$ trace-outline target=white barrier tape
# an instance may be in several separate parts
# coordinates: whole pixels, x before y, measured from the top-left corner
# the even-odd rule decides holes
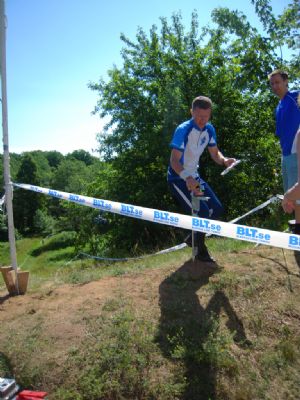
[[[148,254],[140,256],[133,257],[119,258],[111,258],[107,257],[95,256],[82,252],[79,253],[78,256],[82,255],[89,258],[105,261],[126,261],[143,259],[151,257],[157,255],[159,255],[179,250],[188,246],[184,243],[172,247],[164,250],[163,250],[156,252],[152,254]]]
[[[190,230],[194,230],[210,234],[267,245],[294,250],[300,250],[300,236],[291,234],[263,229],[249,226],[237,225],[232,223],[196,217],[142,207],[95,198],[44,188],[27,184],[14,184],[14,186],[33,191],[54,197],[105,211],[148,221],[186,229]]]
[[[78,254],[78,258],[81,255],[86,257],[89,258],[104,261],[126,261],[140,259],[144,258],[149,257],[149,255],[143,256],[139,256],[131,258],[113,258],[97,256],[90,255],[86,253],[81,252]]]
[[[238,217],[234,219],[229,221],[229,223],[234,223],[251,214],[261,209],[262,209],[271,203],[273,203],[277,201],[279,201],[279,197],[277,197],[281,195],[277,195],[272,197],[263,203],[256,207],[252,209],[243,215]]]
[[[3,195],[3,196],[0,200],[0,211],[3,211],[3,206],[5,202],[5,195]]]
[[[220,175],[223,176],[227,174],[229,172],[243,160],[237,160],[234,162],[228,167],[224,170],[222,171]]]
[[[153,256],[167,253],[179,250],[188,246],[184,243],[177,245],[170,248],[159,251],[151,254],[147,254],[142,256],[131,257],[123,258],[114,258],[97,256],[91,255],[87,253],[82,252],[78,253],[76,257],[69,261],[65,264],[64,265],[70,264],[73,261],[81,256],[102,261],[117,262],[136,260],[138,260],[148,258]]]
[[[279,201],[279,197],[277,197],[281,195],[277,195],[272,197],[263,203],[256,207],[250,210],[246,213],[232,220],[228,221],[228,223],[235,223],[240,220],[250,215],[255,212],[264,208],[268,205],[274,202]],[[211,234],[208,234],[207,237],[211,236]]]

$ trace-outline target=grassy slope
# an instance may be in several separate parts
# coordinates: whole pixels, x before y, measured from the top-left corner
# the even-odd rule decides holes
[[[300,391],[300,284],[299,267],[292,252],[268,247],[255,247],[246,243],[219,238],[208,240],[220,268],[190,263],[190,249],[134,261],[110,264],[94,262],[90,260],[77,260],[67,263],[74,255],[72,247],[49,251],[37,251],[35,256],[29,255],[28,248],[48,249],[39,239],[18,242],[18,258],[21,268],[30,270],[30,285],[27,295],[7,298],[4,286],[0,287],[0,376],[14,376],[20,385],[49,391],[49,399],[63,400],[106,399],[231,399],[235,400],[272,399],[297,399]],[[7,249],[2,248],[0,261],[3,265],[8,263]]]

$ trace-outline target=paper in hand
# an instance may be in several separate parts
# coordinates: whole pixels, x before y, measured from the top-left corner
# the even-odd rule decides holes
[[[226,175],[229,171],[241,162],[241,160],[236,160],[235,162],[231,164],[231,165],[221,172],[222,177],[223,176]]]

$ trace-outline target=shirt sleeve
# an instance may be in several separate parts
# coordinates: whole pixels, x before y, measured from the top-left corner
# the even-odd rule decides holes
[[[186,134],[186,127],[182,125],[179,125],[175,131],[171,142],[170,145],[171,148],[176,149],[183,152],[184,150],[184,142]]]
[[[217,145],[217,141],[216,132],[214,126],[210,125],[208,125],[208,129],[210,138],[208,144],[209,147],[213,147]]]

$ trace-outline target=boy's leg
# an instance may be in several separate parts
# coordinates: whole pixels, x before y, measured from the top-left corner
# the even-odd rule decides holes
[[[204,180],[199,181],[204,188],[204,195],[211,198],[207,201],[201,201],[199,217],[204,218],[212,218],[212,216],[218,216],[222,214],[223,208],[221,204],[212,190],[208,184]],[[179,181],[170,182],[169,185],[172,193],[187,214],[191,214],[192,206],[191,198],[191,194],[188,190],[186,186],[185,181],[181,180],[177,180]],[[198,249],[198,253],[196,257],[198,260],[208,262],[214,262],[213,258],[211,257],[205,244],[205,233],[199,232],[195,232],[195,239]],[[190,233],[184,240],[187,245],[191,247],[192,245],[192,237]]]
[[[217,220],[220,218],[224,211],[223,207],[220,201],[212,189],[207,182],[206,182],[201,179],[200,182],[204,190],[204,196],[209,197],[209,200],[203,204],[203,208],[202,206],[202,202],[199,216],[205,218],[215,219]]]
[[[205,244],[205,233],[201,232],[196,232],[195,237],[196,235],[196,240],[198,249],[198,253],[195,258],[200,261],[205,262],[215,262],[214,258],[211,256]]]

